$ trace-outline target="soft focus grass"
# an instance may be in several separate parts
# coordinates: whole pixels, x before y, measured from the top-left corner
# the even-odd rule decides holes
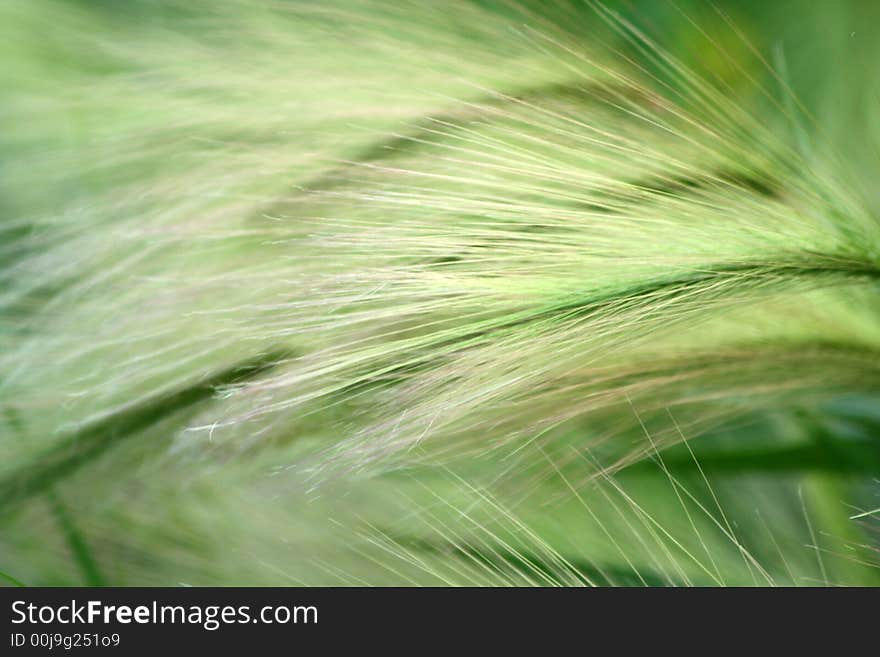
[[[880,343],[880,198],[876,181],[880,153],[877,9],[872,2],[729,2],[717,11],[705,3],[465,2],[71,2],[35,0],[0,7],[3,130],[0,152],[0,570],[11,583],[42,584],[868,585],[877,583]]]

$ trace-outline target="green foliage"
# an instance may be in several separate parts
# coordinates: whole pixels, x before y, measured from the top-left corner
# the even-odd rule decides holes
[[[854,585],[877,584],[880,354],[880,155],[877,8],[872,2],[796,3],[657,3],[332,0],[328,2],[87,2],[36,0],[0,6],[3,131],[0,151],[0,576],[29,584]]]

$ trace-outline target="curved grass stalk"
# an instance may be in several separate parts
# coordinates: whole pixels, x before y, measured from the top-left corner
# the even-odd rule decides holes
[[[874,190],[877,164],[872,38],[838,44],[828,36],[877,23],[874,9],[845,2],[807,12],[795,24],[686,7],[623,9],[614,2],[406,2],[333,0],[323,3],[136,3],[125,17],[114,6],[37,0],[0,8],[0,55],[8,81],[0,93],[0,113],[14,129],[0,135],[0,370],[5,423],[0,424],[1,566],[23,581],[89,580],[167,583],[311,582],[510,585],[866,583],[876,539],[850,519],[872,520],[871,478],[879,466],[874,441],[880,343],[880,203]],[[41,521],[36,496],[50,496],[56,523]],[[809,57],[788,44],[789,29],[820,54]],[[802,442],[815,425],[833,434],[827,441]],[[837,405],[849,400],[863,417],[855,422]],[[843,75],[825,62],[852,62]]]

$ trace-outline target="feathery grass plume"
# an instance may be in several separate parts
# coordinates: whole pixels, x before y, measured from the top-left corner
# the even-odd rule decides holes
[[[681,3],[331,0],[327,2],[96,2],[37,0],[0,6],[3,113],[0,241],[0,572],[21,583],[700,585],[877,583],[878,393],[880,386],[880,156],[877,6],[853,0],[800,10],[791,3]]]

